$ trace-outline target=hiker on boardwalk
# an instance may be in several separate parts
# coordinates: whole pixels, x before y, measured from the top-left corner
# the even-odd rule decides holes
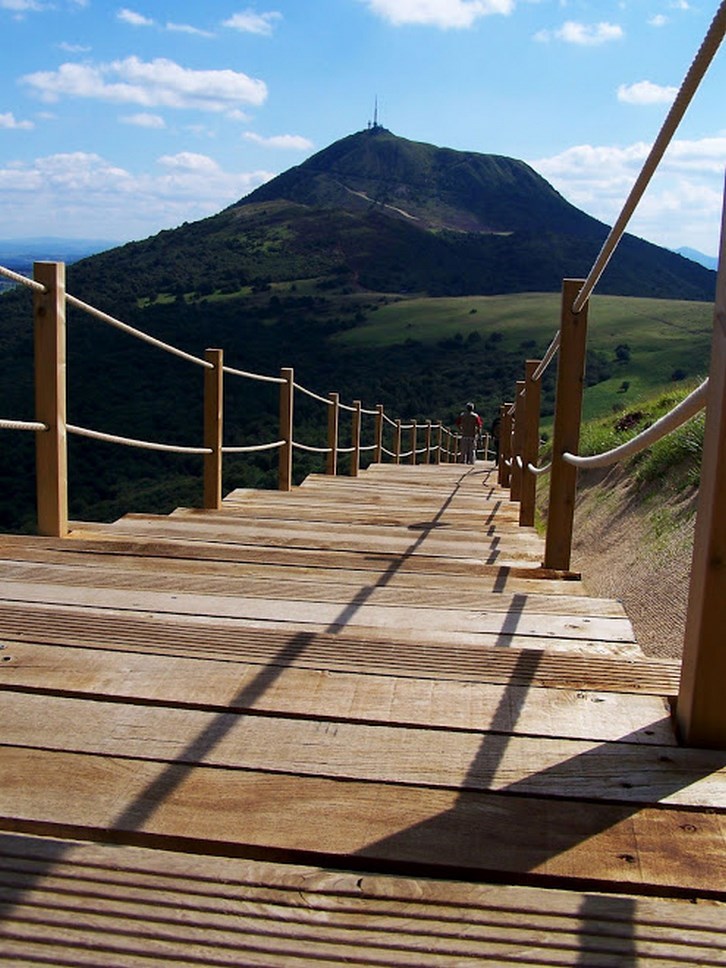
[[[475,440],[482,427],[482,420],[474,408],[474,404],[470,402],[466,404],[466,409],[458,415],[455,422],[457,427],[461,432],[461,459],[463,463],[471,464],[475,464]]]
[[[499,460],[500,446],[501,416],[497,414],[492,423],[490,431],[490,438],[493,446],[494,454],[493,459],[496,464]]]

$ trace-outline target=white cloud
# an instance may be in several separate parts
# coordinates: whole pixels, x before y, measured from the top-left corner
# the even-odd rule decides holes
[[[658,14],[653,16],[647,21],[650,26],[656,27],[660,27],[664,26],[669,22],[669,18],[662,14]]]
[[[214,33],[186,24],[181,24],[170,22],[165,23],[165,30],[172,32],[184,33],[189,35],[210,38],[214,37]]]
[[[62,50],[67,53],[88,53],[93,48],[79,44],[73,44],[66,42],[61,42],[57,45],[60,50]]]
[[[723,199],[723,174],[726,155],[726,135],[695,140],[676,140],[669,147],[627,230],[671,249],[687,244],[709,254],[717,252]],[[639,142],[624,147],[581,145],[573,147],[555,156],[532,161],[532,166],[572,203],[610,225],[619,214],[650,151],[650,145]]]
[[[646,80],[629,85],[620,85],[617,90],[617,99],[624,103],[639,105],[646,105],[666,103],[671,103],[675,98],[679,88],[668,86],[660,86]]]
[[[117,13],[117,19],[120,21],[133,26],[152,26],[154,22],[153,20],[145,16],[127,8],[122,8]]]
[[[373,12],[394,25],[414,24],[427,25],[443,28],[469,28],[481,17],[495,14],[508,15],[514,10],[515,0],[363,0]]]
[[[621,39],[625,34],[619,25],[606,22],[601,22],[594,24],[586,24],[574,21],[566,21],[561,27],[555,30],[543,30],[535,34],[535,40],[542,42],[548,42],[552,40],[559,40],[563,42],[581,46],[595,46]]]
[[[161,116],[149,113],[136,113],[138,114],[124,116],[120,118],[121,122],[127,124],[150,129],[162,129],[166,127],[166,123]]]
[[[8,10],[20,14],[28,12],[39,12],[48,8],[47,4],[39,2],[36,0],[0,0],[0,9]]]
[[[34,128],[34,123],[28,120],[22,121],[16,120],[12,112],[0,113],[0,129],[19,130],[29,130]]]
[[[268,137],[264,137],[258,134],[251,132],[245,132],[244,137],[248,140],[265,147],[288,150],[296,150],[300,151],[309,150],[314,147],[313,143],[308,139],[303,136],[286,134]]]
[[[97,65],[65,63],[56,71],[42,71],[27,75],[20,79],[46,101],[55,102],[63,96],[70,96],[137,104],[143,107],[161,107],[218,112],[237,109],[242,104],[261,105],[268,95],[265,83],[234,70],[197,70],[185,68],[167,59],[159,58],[146,63],[135,56],[108,64]]]
[[[76,152],[39,158],[32,162],[0,165],[0,205],[3,211],[3,230],[11,235],[30,232],[60,234],[72,223],[78,234],[96,235],[102,225],[104,236],[121,239],[140,238],[166,228],[213,214],[242,197],[274,175],[267,171],[227,172],[213,158],[189,152],[160,158],[156,170],[137,175],[114,165],[98,154]]]
[[[271,36],[276,22],[283,18],[279,12],[267,12],[259,14],[250,8],[242,12],[235,14],[223,22],[223,26],[243,32],[266,36]]]

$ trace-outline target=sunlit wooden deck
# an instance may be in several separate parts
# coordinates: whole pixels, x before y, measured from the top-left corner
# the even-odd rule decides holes
[[[356,478],[312,477],[291,492],[234,491],[220,512],[179,510],[166,518],[132,514],[111,525],[75,524],[69,539],[0,535],[0,731],[0,952],[8,964],[91,965],[458,965],[471,963],[545,965],[726,965],[726,754],[678,747],[667,701],[677,691],[678,665],[642,656],[620,603],[589,597],[574,576],[543,572],[539,536],[517,526],[517,512],[487,463],[474,466],[373,466]]]

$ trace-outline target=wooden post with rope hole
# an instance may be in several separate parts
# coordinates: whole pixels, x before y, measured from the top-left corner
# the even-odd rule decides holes
[[[374,463],[381,463],[383,454],[383,435],[384,413],[384,405],[379,403],[376,407],[375,428],[374,432],[375,438]]]
[[[397,418],[395,422],[394,451],[394,462],[397,466],[400,462],[401,446],[401,433],[402,435],[401,419]]]
[[[570,566],[577,477],[577,468],[563,460],[564,453],[578,455],[585,368],[588,310],[587,302],[578,313],[574,313],[572,307],[584,281],[579,279],[563,280],[559,355],[557,375],[555,410],[547,528],[544,563],[545,568],[567,571]]]
[[[427,465],[431,463],[431,450],[432,428],[432,421],[427,418],[425,433],[425,453],[423,462]]]
[[[681,680],[676,709],[676,717],[682,740],[686,745],[726,750],[726,597],[726,419],[726,193],[725,189],[709,380],[707,392],[704,442],[682,662]]]
[[[536,495],[537,476],[528,469],[528,464],[537,465],[539,446],[539,431],[541,396],[541,381],[532,378],[541,360],[527,360],[525,364],[525,404],[523,417],[524,425],[522,454],[523,464],[519,521],[520,526],[533,526],[535,521]]]
[[[68,534],[68,491],[66,409],[66,333],[65,264],[53,262],[35,262],[34,267],[34,280],[46,287],[44,292],[34,291],[33,298],[34,324],[35,420],[48,426],[48,431],[36,431],[36,489],[38,534],[62,538]]]
[[[210,510],[216,510],[222,507],[223,437],[223,403],[224,399],[223,384],[223,349],[206,349],[205,360],[212,364],[212,368],[204,368],[204,448],[211,448],[211,453],[205,454],[203,464],[203,508]]]
[[[290,491],[292,487],[293,431],[294,393],[294,372],[292,368],[281,368],[280,376],[283,381],[280,385],[280,438],[283,442],[279,452],[278,479],[278,489],[282,491]]]
[[[439,422],[437,425],[437,433],[435,449],[434,463],[437,465],[441,464],[443,433],[443,425]]]
[[[362,404],[360,400],[353,400],[352,429],[352,449],[350,461],[350,477],[357,477],[359,473],[360,463],[361,416]]]
[[[524,420],[525,400],[522,394],[525,389],[526,384],[523,379],[515,383],[515,405],[512,434],[512,455],[513,459],[511,467],[510,484],[510,500],[514,502],[521,502],[521,497],[523,471],[517,459],[522,457],[524,438]]]
[[[506,404],[501,404],[499,408],[499,442],[497,467],[498,475],[497,482],[499,486],[504,486],[504,480],[505,466],[503,452],[504,428],[505,415],[507,408]]]
[[[415,466],[417,462],[417,456],[416,452],[417,444],[417,422],[414,420],[411,425],[411,448],[410,463]]]
[[[510,477],[511,469],[508,463],[511,459],[512,455],[512,427],[513,419],[510,411],[512,407],[512,403],[505,403],[503,410],[500,439],[501,457],[501,486],[508,489],[510,485]]]
[[[339,394],[336,392],[329,392],[329,399],[331,404],[328,408],[327,444],[328,450],[326,457],[326,475],[336,476],[337,472],[338,443],[339,425]]]

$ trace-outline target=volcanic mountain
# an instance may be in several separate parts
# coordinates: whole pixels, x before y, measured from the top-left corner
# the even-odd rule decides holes
[[[217,215],[93,257],[86,264],[98,289],[110,275],[128,279],[137,297],[166,292],[208,294],[216,290],[238,291],[247,286],[308,279],[384,292],[415,292],[432,296],[557,291],[563,278],[586,276],[609,228],[566,201],[549,183],[524,162],[506,157],[454,150],[406,140],[377,125],[344,138],[278,176]],[[626,236],[604,275],[598,291],[611,294],[712,300],[716,274],[691,260],[631,236]]]

